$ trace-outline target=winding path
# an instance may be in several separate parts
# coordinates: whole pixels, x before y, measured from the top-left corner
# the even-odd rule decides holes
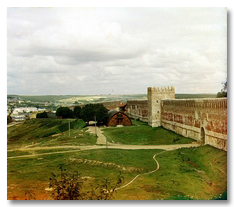
[[[126,187],[135,181],[138,177],[142,175],[151,174],[157,171],[158,171],[160,166],[159,167],[159,162],[157,161],[155,157],[157,157],[155,156],[163,153],[167,151],[163,151],[155,154],[154,154],[153,158],[157,165],[157,168],[155,170],[141,174],[139,174],[132,179],[131,181],[124,185],[115,189],[115,190],[119,190]]]

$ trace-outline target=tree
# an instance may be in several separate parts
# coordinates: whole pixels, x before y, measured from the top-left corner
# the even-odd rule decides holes
[[[80,106],[75,106],[77,107],[74,107],[73,113],[74,117],[79,119],[80,117],[81,119],[81,110],[82,110]]]
[[[48,116],[46,112],[45,111],[42,113],[37,113],[36,118],[48,118]]]
[[[11,123],[12,121],[12,119],[10,115],[8,115],[7,118],[7,124]]]
[[[226,97],[227,97],[227,79],[226,81],[222,83],[223,85],[223,89],[222,87],[221,92],[218,92],[217,94],[217,98]]]
[[[104,104],[95,104],[95,108],[96,120],[97,122],[103,124],[107,124],[108,120],[108,109],[107,109],[102,105]]]
[[[67,107],[59,107],[56,111],[56,116],[64,118],[73,118],[73,114],[72,110],[71,110]]]
[[[93,104],[87,104],[82,108],[81,113],[81,115],[80,113],[82,119],[86,122],[93,121],[94,119],[95,113],[94,109]]]
[[[96,118],[97,123],[102,124],[106,124],[108,120],[108,109],[107,109],[102,105],[104,104],[88,104],[84,106],[81,111],[81,117],[84,121],[88,122],[89,121],[93,121],[96,119],[93,117],[97,117]]]

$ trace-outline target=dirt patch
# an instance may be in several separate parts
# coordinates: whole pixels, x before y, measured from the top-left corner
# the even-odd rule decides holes
[[[51,192],[46,191],[45,188],[48,187],[48,182],[36,181],[28,182],[28,180],[26,184],[23,180],[18,180],[16,184],[11,183],[10,185],[8,182],[7,191],[7,200],[53,200],[51,196]]]

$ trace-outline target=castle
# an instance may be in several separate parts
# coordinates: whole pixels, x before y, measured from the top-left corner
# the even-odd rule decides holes
[[[147,100],[127,100],[127,115],[132,118],[139,119],[142,121],[147,122],[150,126],[155,127],[161,126],[174,132],[179,134],[196,140],[202,144],[208,144],[214,147],[227,151],[227,98],[215,98],[193,99],[175,99],[175,87],[148,87],[147,96]]]

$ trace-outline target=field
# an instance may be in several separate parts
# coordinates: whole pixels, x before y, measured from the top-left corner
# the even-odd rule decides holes
[[[36,156],[32,158],[8,159],[8,189],[9,199],[13,198],[18,199],[24,197],[24,193],[29,189],[35,192],[36,199],[50,199],[50,194],[44,190],[48,187],[48,183],[51,173],[59,173],[58,164],[63,164],[65,169],[71,172],[78,171],[83,176],[87,178],[87,182],[100,183],[104,178],[108,178],[113,184],[119,173],[118,165],[126,169],[121,174],[125,177],[123,185],[134,178],[137,174],[147,172],[155,169],[156,165],[152,159],[153,155],[160,150],[122,150],[102,149],[96,150]],[[137,181],[125,188],[118,191],[115,196],[115,199],[174,199],[178,198],[195,199],[211,199],[226,191],[226,164],[225,166],[226,153],[208,146],[191,149],[182,149],[174,151],[169,151],[162,154],[157,157],[160,164],[160,170],[153,174],[140,177]],[[94,164],[98,161],[105,163],[114,163],[114,165]],[[85,159],[90,161],[85,163]]]
[[[227,152],[208,146],[204,146],[193,148],[183,148],[171,151],[164,151],[160,149],[135,149],[129,150],[105,148],[105,146],[96,146],[96,137],[88,132],[82,121],[68,120],[32,120],[26,122],[20,126],[13,126],[8,128],[8,166],[7,170],[8,176],[8,199],[31,199],[27,197],[32,194],[34,199],[52,199],[51,192],[47,190],[49,187],[49,179],[53,173],[59,175],[60,171],[58,166],[62,165],[67,172],[73,172],[78,171],[84,182],[83,192],[89,191],[92,184],[95,186],[103,182],[106,177],[113,186],[121,172],[124,178],[120,186],[127,184],[136,176],[156,169],[157,165],[153,158],[155,154],[160,167],[158,171],[150,174],[140,175],[136,180],[126,187],[116,191],[113,198],[119,200],[126,199],[130,200],[139,199],[213,199],[226,195],[227,183]],[[139,122],[135,122],[133,127],[127,127],[125,129],[147,127]],[[65,126],[69,122],[74,123],[69,136],[69,132]],[[47,136],[51,132],[56,132],[58,133]],[[116,130],[121,130],[124,128],[116,128]],[[169,134],[164,134],[164,136],[172,136]],[[31,138],[33,134],[34,139]]]
[[[145,123],[138,121],[132,120],[133,126],[129,127],[116,128],[116,127],[109,128],[103,129],[104,133],[106,136],[108,141],[112,143],[130,144],[135,145],[156,145],[175,144],[185,144],[193,142],[194,140],[187,138],[186,138],[171,131],[165,129],[161,127],[154,128],[150,127],[147,123]]]
[[[76,101],[81,104],[94,103],[102,102],[115,101],[120,101],[125,102],[129,99],[147,99],[147,94],[132,94],[128,95],[40,95],[36,96],[28,95],[8,95],[8,98],[12,97],[20,98],[25,101],[38,102],[56,102],[73,104]],[[175,94],[175,98],[178,99],[199,98],[215,98],[217,94]]]

